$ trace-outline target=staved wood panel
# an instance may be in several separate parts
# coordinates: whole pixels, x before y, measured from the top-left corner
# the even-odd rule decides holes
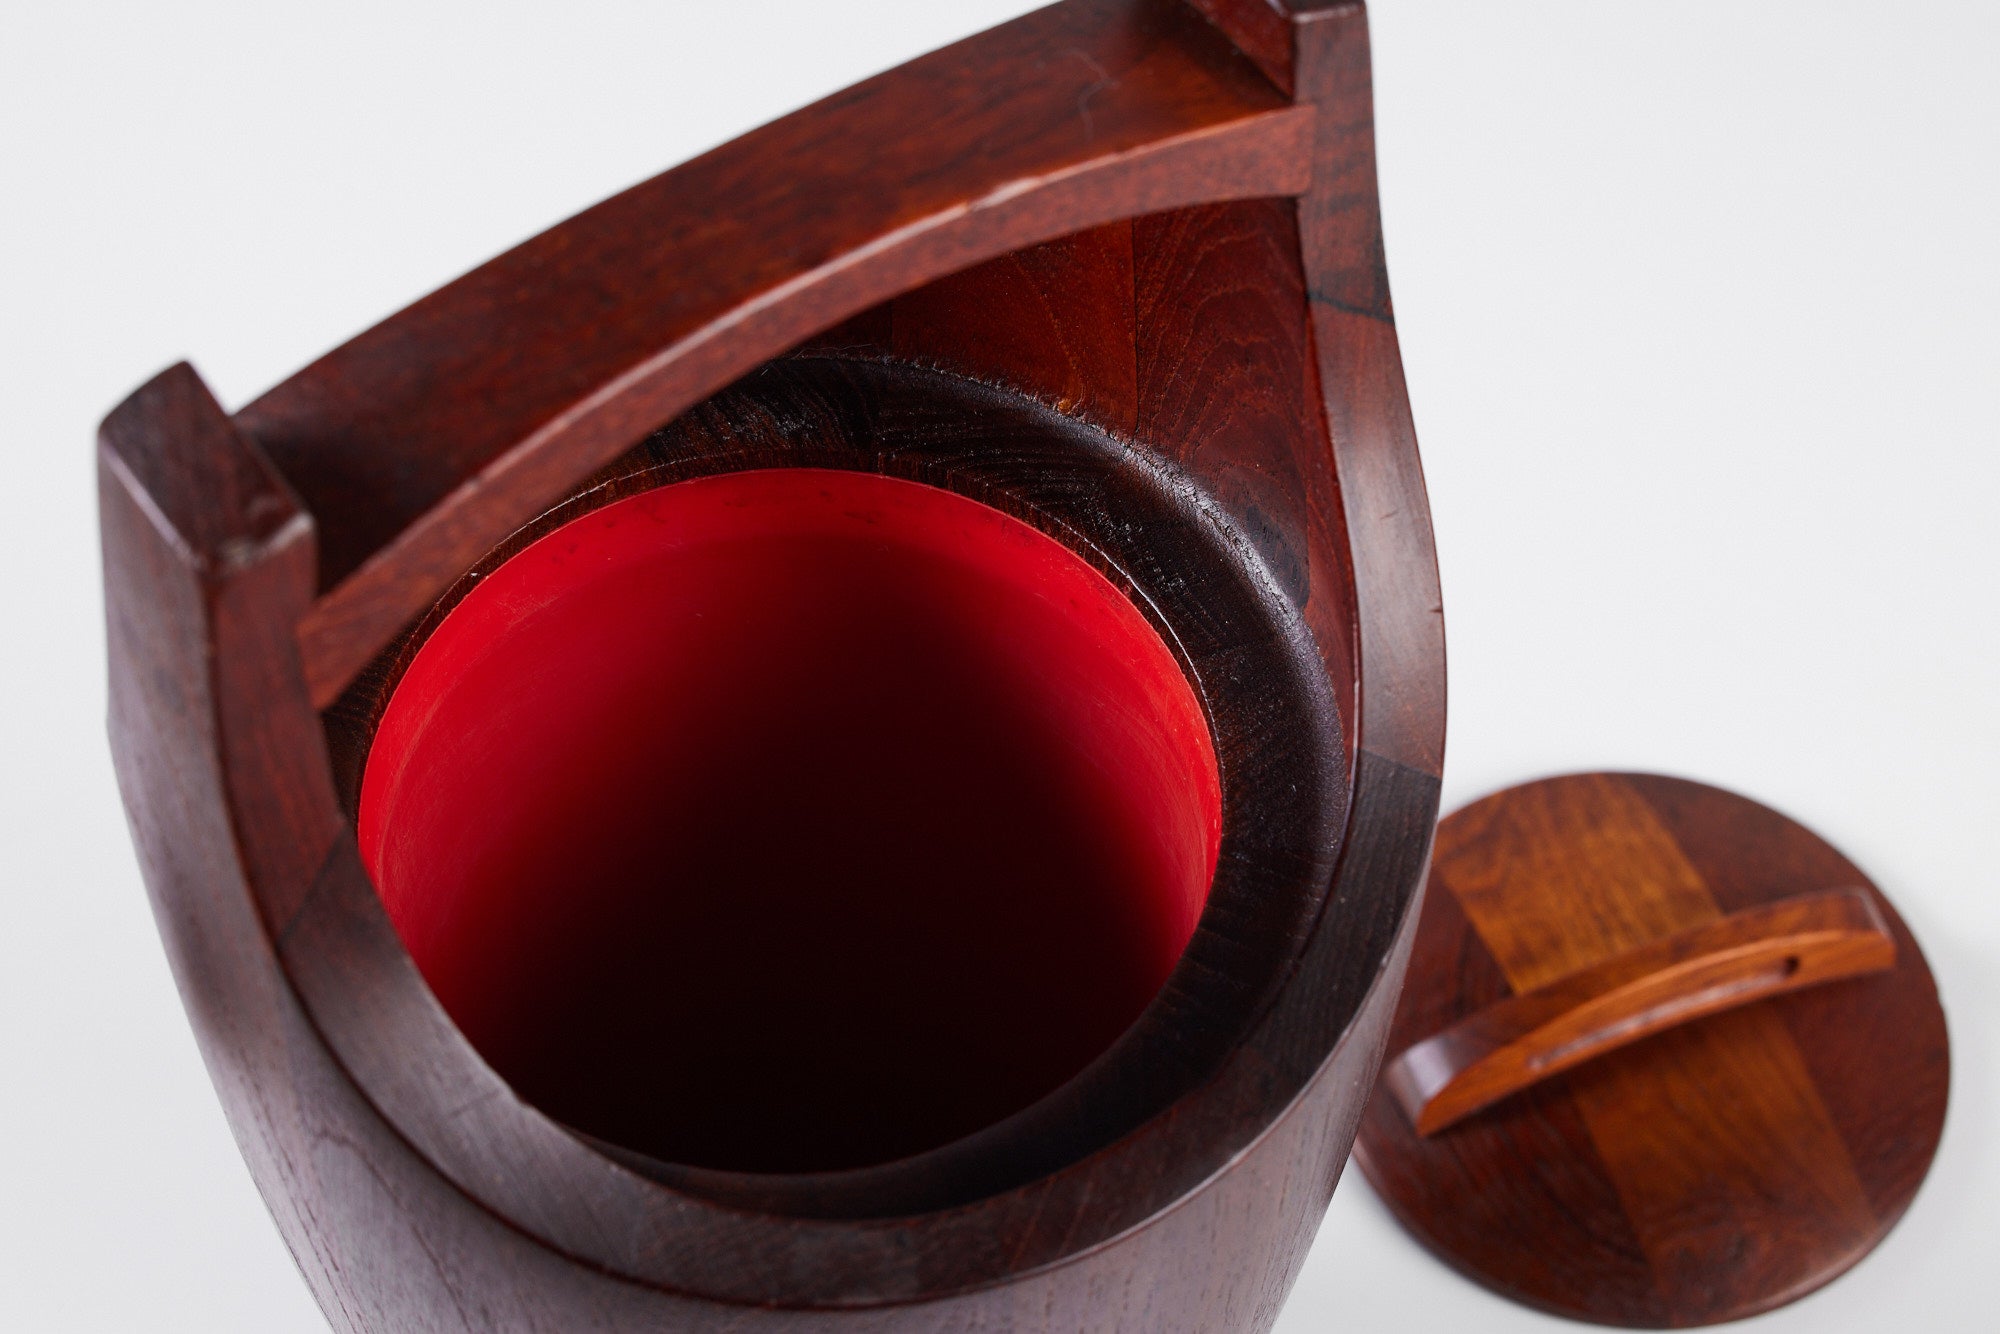
[[[1128,436],[1137,419],[1133,330],[1133,224],[1128,219],[1020,250],[929,284],[892,301],[892,346],[897,356],[1021,390],[1063,411]]]
[[[1361,680],[1355,726],[1361,746],[1428,772],[1442,772],[1444,737],[1444,690],[1444,634],[1434,546],[1416,438],[1390,301],[1377,198],[1369,37],[1364,5],[1282,0],[1292,22],[1292,78],[1300,98],[1315,103],[1313,184],[1298,200],[1298,220],[1324,415],[1337,469],[1355,588],[1356,660]],[[1224,19],[1240,5],[1215,5],[1208,11]]]
[[[1315,411],[1306,394],[1310,348],[1298,237],[1289,200],[1262,200],[1181,210],[1140,219],[1133,230],[1137,284],[1139,435],[1178,463],[1211,480],[1217,498],[1248,534],[1278,584],[1298,607],[1312,594],[1306,550],[1309,458],[1322,444]]]
[[[1419,1141],[1393,1096],[1371,1098],[1354,1156],[1378,1192],[1390,1201],[1425,1201],[1419,1221],[1404,1217],[1440,1258],[1481,1278],[1531,1265],[1521,1284],[1524,1291],[1549,1295],[1560,1309],[1581,1310],[1608,1283],[1626,1292],[1651,1292],[1650,1265],[1568,1087],[1559,1081],[1542,1084],[1429,1140]],[[1409,969],[1414,984],[1405,990],[1385,1049],[1390,1059],[1459,1019],[1513,994],[1506,977],[1465,916],[1457,899],[1432,881]],[[1535,1171],[1494,1171],[1494,1164],[1535,1163]],[[1537,1237],[1537,1243],[1524,1258],[1518,1237]],[[1664,1308],[1649,1308],[1641,1314],[1664,1315]],[[1420,1142],[1422,1153],[1402,1151]]]
[[[1809,1282],[1823,1268],[1826,1256],[1855,1253],[1871,1245],[1879,1230],[1844,1145],[1781,1017],[1769,1008],[1754,1007],[1711,1017],[1580,1067],[1566,1078],[1657,1280],[1683,1297],[1679,1314],[1698,1323],[1726,1317],[1740,1296],[1718,1278],[1732,1272],[1751,1272],[1781,1292]]]
[[[1140,448],[1139,255],[1127,283],[1086,284],[1095,333],[1130,330],[1129,374],[1112,341],[1062,355],[1091,382],[1031,390],[1112,431],[1052,412],[1009,387],[893,367],[923,393],[881,394],[899,294],[1027,245],[1219,200],[1256,200],[1268,317],[1316,290],[1286,198],[1341,179],[1364,143],[1348,90],[1320,80],[1289,100],[1215,27],[1175,0],[1068,0],[838,95],[607,202],[414,304],[237,414],[235,462],[273,462],[284,540],[267,551],[160,541],[158,504],[233,507],[229,468],[150,393],[124,418],[160,456],[194,443],[181,478],[141,478],[107,458],[106,561],[119,770],[177,978],[248,1160],[331,1323],[342,1329],[985,1331],[1018,1328],[1188,1334],[1268,1329],[1303,1256],[1364,1104],[1401,979],[1436,808],[1442,661],[1398,650],[1363,692],[1353,645],[1405,641],[1396,624],[1433,618],[1427,537],[1393,344],[1378,321],[1331,356],[1284,320],[1218,358],[1197,329],[1172,355],[1223,385],[1174,405],[1157,377],[1159,420],[1234,431],[1220,453],[1186,436],[1203,468],[1248,460],[1242,478],[1192,477],[1273,515],[1258,563],[1301,602],[1317,648],[1239,557],[1251,549]],[[1217,894],[1204,953],[1185,955],[1185,987],[1069,1100],[961,1143],[954,1159],[801,1180],[697,1180],[571,1133],[504,1089],[440,1013],[357,867],[316,714],[521,526],[606,479],[603,470],[663,424],[720,410],[729,385],[804,375],[856,433],[857,466],[896,473],[931,466],[875,428],[921,440],[941,480],[1075,533],[1136,587],[1172,590],[1155,604],[1214,685],[1241,811],[1223,857],[1245,892]],[[1291,455],[1207,412],[1240,392],[1277,404],[1268,355],[1300,373]],[[1061,470],[1092,459],[1161,480],[1143,513],[1119,512],[1117,488]],[[1342,772],[1320,667],[1352,717],[1381,721]],[[808,415],[738,404],[807,454],[827,447]],[[1304,222],[1306,233],[1375,213],[1372,177]],[[1335,473],[1366,490],[1366,511],[1341,512]],[[820,357],[763,368],[818,331]],[[1296,479],[1304,499],[1258,489],[1270,477]],[[1042,350],[1014,340],[1017,368]]]
[[[1139,438],[1205,480],[1224,510],[1241,526],[1278,588],[1304,615],[1333,681],[1345,687],[1355,676],[1353,572],[1337,554],[1348,551],[1348,532],[1325,426],[1295,205],[1290,199],[1263,199],[1192,208],[1141,218],[1134,224]],[[1353,694],[1339,700],[1351,751],[1356,731]]]
[[[1950,1083],[1949,1041],[1942,1010],[1919,944],[1894,912],[1884,914],[1907,984],[1899,987],[1831,986],[1802,991],[1771,1005],[1792,1033],[1814,1084],[1861,1177],[1872,1210],[1885,1226],[1899,1217],[1923,1178],[1929,1159],[1910,1150],[1935,1139]],[[1739,911],[1785,891],[1869,883],[1864,872],[1834,847],[1773,810],[1748,802],[1721,808],[1702,801],[1703,787],[1648,775],[1632,775],[1625,781],[1680,832],[1675,840],[1725,912]],[[1896,1033],[1894,1043],[1856,1043],[1851,1035],[1877,1030]],[[1881,1089],[1896,1089],[1898,1097],[1883,1099]]]

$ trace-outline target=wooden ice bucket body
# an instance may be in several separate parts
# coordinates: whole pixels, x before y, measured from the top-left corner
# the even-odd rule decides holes
[[[185,365],[162,373],[108,417],[99,442],[114,750],[150,894],[193,1025],[251,1171],[330,1322],[352,1330],[1261,1330],[1273,1322],[1348,1154],[1396,1000],[1436,812],[1443,706],[1442,642],[1430,532],[1386,286],[1375,194],[1365,15],[1293,0],[1069,0],[856,86],[599,205],[416,303],[230,416]],[[1149,848],[1196,848],[1202,878],[1135,872],[1164,952],[1134,990],[1080,983],[1118,931],[1079,942],[1070,891],[1042,893],[995,932],[971,909],[937,928],[1023,955],[1028,1001],[994,1019],[951,1111],[921,1064],[891,1090],[858,1076],[766,1126],[770,1097],[730,1076],[746,1116],[658,1120],[654,1110],[690,1107],[714,1042],[652,1082],[617,1083],[647,1053],[624,1046],[594,1065],[511,1057],[470,1015],[509,1001],[512,974],[449,926],[481,911],[482,884],[430,918],[429,834],[368,794],[409,701],[465,699],[443,643],[470,643],[543,541],[597,542],[623,516],[716,513],[750,495],[824,518],[831,559],[797,559],[741,596],[818,606],[784,571],[855,579],[857,605],[917,606],[911,632],[1005,645],[1033,726],[994,730],[975,706],[952,716],[1032,771],[1042,736]],[[893,949],[871,964],[894,1016],[922,1013],[951,970],[902,973]],[[743,563],[717,559],[706,585],[664,565],[653,587],[727,610]],[[899,660],[834,616],[813,645],[860,643],[842,690]],[[662,699],[660,719],[714,706],[762,718],[754,685]],[[508,949],[537,949],[547,867],[505,881],[528,912]],[[889,822],[868,838],[974,870],[1001,864],[946,837],[904,845]],[[761,856],[753,827],[722,821],[706,846],[726,891],[730,840]],[[509,776],[467,761],[440,791],[514,794]],[[1047,853],[1044,821],[1101,822],[1051,801],[1011,841]],[[724,1060],[807,1005],[725,1027]],[[516,769],[534,807],[566,793],[554,763]],[[951,573],[889,597],[907,549]],[[935,897],[909,855],[895,921]],[[564,1081],[587,1066],[609,1092],[569,1105]],[[1203,735],[1152,745],[1187,701]],[[897,744],[964,757],[904,719]],[[900,515],[873,546],[838,528]],[[830,1070],[874,1060],[865,1024],[844,1056]],[[938,1013],[986,1019],[974,986]],[[731,964],[674,1003],[710,985],[760,986]],[[546,680],[562,663],[530,654],[519,681]],[[836,690],[810,718],[844,727]],[[941,786],[992,776],[962,762]],[[817,749],[823,789],[845,771]]]

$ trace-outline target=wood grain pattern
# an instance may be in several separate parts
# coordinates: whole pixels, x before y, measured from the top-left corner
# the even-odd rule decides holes
[[[669,417],[812,333],[910,287],[1013,249],[1098,224],[1203,200],[1296,192],[1310,171],[1309,114],[1287,104],[1239,57],[1181,6],[1120,0],[1071,0],[872,79],[609,200],[480,268],[308,367],[239,413],[240,424],[269,453],[321,526],[321,596],[300,629],[309,680],[321,705],[475,558],[560,497],[569,481],[608,462]],[[855,149],[866,145],[867,173],[855,173]]]
[[[1294,201],[1264,200],[1195,208],[1140,220],[1135,229],[1140,434],[1155,448],[1214,479],[1218,499],[1255,545],[1258,556],[1312,630],[1332,682],[1356,682],[1354,591],[1351,567],[1332,554],[1346,549],[1345,508],[1334,473],[1303,276],[1296,259],[1300,242]],[[1357,699],[1350,688],[1339,701],[1350,739],[1357,736]],[[1209,373],[1216,364],[1244,368],[1224,380]]]
[[[1789,997],[1781,1004],[1788,1026],[1823,1101],[1857,1167],[1875,1213],[1887,1226],[1906,1208],[1927,1172],[1949,1086],[1950,1064],[1944,1017],[1926,968],[1925,985],[1829,987]],[[1704,799],[1707,788],[1649,775],[1630,775],[1626,782],[1677,830],[1700,829],[1700,837],[1679,833],[1680,847],[1724,911],[1735,911],[1771,897],[1782,886],[1810,883],[1869,883],[1860,869],[1826,841],[1782,815],[1754,802],[1720,803]],[[1888,919],[1901,959],[1923,960],[1907,927],[1892,912]],[[1854,1035],[1871,1032],[1896,1033],[1897,1041],[1877,1044],[1854,1040]],[[1884,1089],[1905,1091],[1907,1097],[1882,1098]]]
[[[692,1170],[627,1158],[650,1176],[734,1202],[815,1214],[877,1214],[947,1208],[1013,1186],[1109,1143],[1163,1101],[1181,1096],[1204,1079],[1272,990],[1243,985],[1251,978],[1277,979],[1293,941],[1321,906],[1338,841],[1345,786],[1337,766],[1339,728],[1318,683],[1310,641],[1274,592],[1237,564],[1226,527],[1205,507],[1188,507],[1183,478],[1133,470],[1126,448],[1107,434],[1004,391],[902,364],[814,357],[775,363],[657,433],[584,492],[520,532],[467,574],[396,653],[365,675],[327,719],[333,752],[351,758],[339,771],[343,803],[353,810],[368,737],[422,637],[490,568],[578,515],[648,488],[725,471],[778,466],[864,468],[957,491],[1007,511],[1065,540],[1135,598],[1174,645],[1209,712],[1225,796],[1223,855],[1200,927],[1157,1002],[1119,1044],[1056,1096],[1008,1121],[1006,1153],[994,1157],[990,1137],[977,1137],[886,1169],[787,1178]],[[1238,983],[1218,991],[1202,982],[1224,974]]]
[[[1193,6],[1225,33],[1275,85],[1288,94],[1295,90],[1293,25],[1280,0],[1191,0]]]
[[[1358,2],[1323,7],[1308,0],[1282,0],[1293,26],[1294,83],[1300,99],[1314,101],[1314,181],[1297,200],[1298,225],[1323,412],[1335,463],[1356,593],[1355,654],[1363,689],[1356,726],[1377,753],[1427,772],[1439,772],[1443,763],[1444,695],[1422,684],[1442,676],[1444,660],[1442,608],[1429,514],[1390,300],[1376,184],[1372,83],[1366,13]]]
[[[1133,223],[1125,220],[1017,251],[936,281],[896,299],[891,306],[891,347],[898,357],[1010,385],[1067,412],[1129,436],[1137,425],[1133,321]]]
[[[845,329],[810,349],[861,352],[888,346],[899,356],[1011,386],[1136,439],[1208,480],[1216,498],[1313,632],[1333,682],[1354,681],[1353,583],[1347,563],[1335,554],[1345,547],[1344,515],[1325,427],[1293,201],[1265,199],[1168,211],[1046,243],[931,283],[883,308],[893,335],[881,343],[880,322]],[[1354,698],[1338,701],[1351,740]]]
[[[1298,237],[1290,201],[1267,200],[1192,209],[1141,219],[1135,230],[1137,294],[1139,435],[1178,463],[1213,478],[1217,497],[1250,536],[1275,581],[1302,611],[1313,594],[1304,537],[1311,508],[1328,504],[1332,487],[1313,365],[1304,287],[1297,267]],[[1241,367],[1226,379],[1211,374],[1210,362]]]
[[[1894,954],[1894,967],[1696,1020],[1602,1056],[1423,1138],[1388,1090],[1372,1104],[1356,1156],[1401,1221],[1450,1263],[1513,1297],[1575,1317],[1640,1326],[1685,1326],[1737,1318],[1783,1303],[1828,1281],[1868,1252],[1905,1208],[1938,1142],[1949,1072],[1942,1017],[1923,957],[1886,901],[1839,855],[1781,816],[1714,788],[1648,776],[1582,775],[1511,788],[1444,821],[1412,978],[1390,1045],[1398,1053],[1470,1015],[1507,1003],[1498,982],[1517,1000],[1678,936],[1694,942],[1731,932],[1715,887],[1727,884],[1730,912],[1771,914],[1801,888],[1794,871],[1859,885]],[[1891,1148],[1864,1128],[1875,1119],[1893,1120],[1907,1135]],[[1794,1022],[1834,1008],[1848,1026]]]
[[[339,1330],[1129,1330],[1157,1334],[1267,1330],[1302,1260],[1357,1128],[1409,952],[1437,804],[1444,682],[1427,520],[1387,306],[1352,326],[1322,312],[1320,293],[1381,288],[1378,236],[1359,12],[1291,32],[1302,75],[1288,98],[1217,27],[1168,0],[1069,0],[832,98],[609,201],[420,301],[227,419],[186,367],[142,388],[105,423],[100,450],[115,755],[157,918],[195,1029],[251,1171],[329,1321]],[[1208,709],[1224,780],[1222,864],[1194,945],[1154,1006],[1096,1065],[1028,1111],[921,1159],[846,1172],[751,1178],[654,1162],[556,1123],[487,1068],[429,993],[360,866],[348,806],[375,705],[460,581],[581,507],[685,475],[810,461],[901,475],[964,492],[1034,522],[1110,575],[1161,628]]]
[[[1762,905],[1668,936],[1492,1004],[1404,1050],[1384,1073],[1384,1082],[1421,1134],[1431,1135],[1536,1083],[1674,1026],[1797,990],[1893,967],[1894,943],[1863,890],[1845,890],[1803,895]]]

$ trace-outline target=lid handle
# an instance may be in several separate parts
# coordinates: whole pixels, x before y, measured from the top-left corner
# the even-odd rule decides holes
[[[1803,894],[1739,912],[1658,940],[1487,1007],[1403,1051],[1385,1069],[1384,1082],[1421,1134],[1431,1135],[1540,1081],[1655,1033],[1695,1019],[1822,983],[1893,967],[1896,947],[1868,892],[1857,887]]]

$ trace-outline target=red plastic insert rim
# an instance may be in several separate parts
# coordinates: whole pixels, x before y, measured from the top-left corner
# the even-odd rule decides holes
[[[547,534],[482,579],[425,641],[388,703],[367,762],[359,809],[360,848],[393,922],[453,1021],[524,1098],[581,1130],[667,1161],[746,1171],[817,1171],[879,1163],[937,1146],[997,1121],[1053,1090],[1109,1046],[1151,1000],[1189,941],[1216,867],[1221,801],[1215,756],[1201,705],[1168,648],[1132,602],[1085,560],[1029,525],[957,493],[872,473],[773,468],[680,482],[607,504]]]

